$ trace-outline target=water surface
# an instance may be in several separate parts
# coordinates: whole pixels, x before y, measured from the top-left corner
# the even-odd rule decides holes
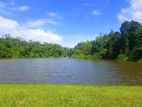
[[[38,84],[42,83],[47,84],[45,83],[52,84],[67,84],[96,85],[142,85],[142,64],[134,63],[130,62],[126,62],[106,61],[96,61],[84,60],[69,58],[40,58],[38,59],[8,59],[0,60],[0,83],[33,83]]]

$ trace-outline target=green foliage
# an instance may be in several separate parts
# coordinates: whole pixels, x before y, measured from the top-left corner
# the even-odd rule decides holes
[[[137,60],[142,59],[142,46],[140,47],[136,47],[130,52],[129,59],[132,61],[139,61]]]
[[[24,41],[19,38],[13,38],[8,34],[7,34],[2,37],[4,38],[0,38],[0,58],[23,58],[21,57],[26,58],[24,57],[31,58],[38,58],[43,57],[41,58],[56,57],[63,57],[70,56],[68,54],[69,49],[68,48],[64,48],[61,46],[57,44],[52,44],[44,43],[42,44],[38,42],[29,41],[29,42]]]
[[[102,58],[102,57],[99,53],[95,53],[95,54],[90,56],[90,59],[95,60],[103,59]]]
[[[140,59],[139,58],[138,63],[142,63],[142,59]]]
[[[76,45],[74,49],[73,48],[71,57],[83,59],[88,59],[90,57],[92,44],[94,42],[90,41],[86,41],[88,42],[82,42]]]
[[[120,29],[121,33],[122,49],[123,54],[127,55],[127,56],[133,57],[137,56],[134,54],[133,53],[135,53],[134,50],[135,52],[135,48],[137,48],[141,46],[142,44],[142,28],[141,24],[140,24],[137,22],[133,21],[129,22],[127,21],[123,23]],[[133,60],[139,60],[137,59],[132,59]],[[130,59],[131,61],[131,57]],[[132,55],[132,53],[133,55],[133,56]]]
[[[116,31],[118,32],[111,31],[110,33],[106,34],[102,34],[93,41],[83,42],[78,44],[75,48],[73,54],[73,56],[77,56],[83,58],[86,56],[89,56],[89,60],[90,58],[95,59],[115,59],[125,61],[127,60],[132,61],[137,61],[140,59],[142,59],[142,25],[137,22],[133,21],[130,22],[126,21],[121,26],[120,30],[121,32]],[[92,43],[92,47],[91,45]],[[91,51],[90,49],[91,47]]]
[[[120,61],[128,61],[128,57],[123,54],[119,54],[121,55],[118,55],[117,60]]]

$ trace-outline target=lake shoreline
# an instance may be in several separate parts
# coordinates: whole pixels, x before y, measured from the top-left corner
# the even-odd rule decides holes
[[[34,58],[26,57],[22,57],[20,58],[0,58],[0,60],[9,60],[22,59],[45,59],[58,58],[71,58],[85,60],[98,61],[104,60],[102,61],[111,61],[122,62],[126,63],[124,62],[137,63],[142,64],[142,63],[141,59],[140,61],[131,61],[125,60],[121,60],[113,59],[115,60],[111,59],[96,59],[86,58],[72,57],[34,57],[36,58],[32,57]]]

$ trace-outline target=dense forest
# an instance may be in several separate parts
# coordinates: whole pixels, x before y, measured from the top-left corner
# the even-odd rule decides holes
[[[114,59],[126,61],[137,61],[141,62],[142,60],[142,26],[140,23],[133,21],[125,21],[122,25],[121,24],[120,31],[110,31],[110,33],[106,34],[100,34],[95,40],[84,42],[78,43],[74,48],[68,49],[70,48],[65,48],[57,44],[42,43],[33,41],[25,41],[19,38],[12,38],[11,35],[7,34],[3,35],[0,39],[0,58],[36,58],[41,57],[45,58],[52,57],[71,57],[78,58],[97,59]]]
[[[106,34],[102,34],[93,41],[82,42],[82,43],[77,44],[73,50],[73,57],[87,58],[96,59],[114,59],[126,61],[137,61],[141,62],[142,60],[142,25],[139,23],[134,21],[128,22],[130,21],[126,21],[121,25],[120,29],[120,33],[119,31],[111,31],[110,33]]]

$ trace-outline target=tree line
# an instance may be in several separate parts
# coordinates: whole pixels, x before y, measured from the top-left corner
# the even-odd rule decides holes
[[[68,50],[67,48],[63,48],[63,47],[57,44],[43,43],[42,44],[39,42],[31,41],[27,41],[23,40],[20,38],[12,38],[11,35],[7,34],[5,36],[4,34],[2,38],[0,38],[0,58],[39,58],[56,57],[64,57],[68,56],[67,53],[68,55]]]
[[[119,60],[138,61],[142,61],[142,25],[139,23],[135,21],[126,21],[123,23],[122,24],[120,28],[120,31],[110,31],[110,33],[106,34],[99,34],[101,35],[97,37],[96,40],[92,41],[82,42],[76,45],[74,49],[73,50],[73,55],[71,56],[78,58],[83,58],[100,59],[108,59]]]
[[[58,57],[71,57],[78,58],[97,59],[108,59],[119,60],[138,61],[142,61],[142,25],[139,23],[135,21],[125,21],[122,25],[121,24],[120,31],[113,31],[113,30],[106,34],[100,34],[95,40],[78,43],[74,48],[65,48],[57,44],[46,43],[42,43],[33,41],[27,41],[23,40],[20,38],[12,38],[10,34],[3,35],[0,39],[0,58],[39,58]]]

